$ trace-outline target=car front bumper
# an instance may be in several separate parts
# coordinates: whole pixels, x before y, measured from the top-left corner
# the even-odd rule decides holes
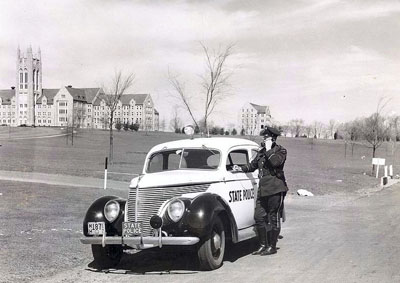
[[[104,236],[83,237],[79,240],[84,244],[101,245],[104,247],[106,245],[126,245],[135,248],[139,249],[143,249],[160,246],[161,247],[164,245],[182,245],[184,246],[193,245],[199,242],[201,240],[197,237],[136,237],[130,237],[112,236],[108,236],[102,235]]]

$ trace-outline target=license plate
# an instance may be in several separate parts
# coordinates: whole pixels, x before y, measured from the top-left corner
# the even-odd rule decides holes
[[[142,232],[142,222],[123,222],[123,227],[122,231],[123,237],[127,237],[140,236]]]
[[[103,222],[88,222],[88,234],[91,235],[103,235],[105,230],[105,223]]]

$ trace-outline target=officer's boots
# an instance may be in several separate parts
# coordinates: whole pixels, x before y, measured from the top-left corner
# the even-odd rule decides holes
[[[251,254],[255,255],[258,255],[266,251],[268,247],[268,243],[266,230],[263,226],[262,228],[257,228],[258,237],[259,243],[259,248]]]
[[[277,253],[277,249],[276,246],[280,230],[269,230],[268,233],[267,237],[270,245],[264,251],[259,254],[262,256],[267,255],[271,255]]]

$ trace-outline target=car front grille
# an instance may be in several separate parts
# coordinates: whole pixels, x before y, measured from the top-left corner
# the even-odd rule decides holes
[[[152,232],[152,228],[149,223],[152,216],[156,215],[160,207],[165,201],[175,197],[181,196],[183,194],[201,192],[205,192],[211,184],[201,184],[197,185],[192,185],[172,187],[156,188],[139,188],[138,193],[138,198],[137,195],[136,188],[131,188],[129,193],[127,205],[127,219],[130,223],[135,221],[135,208],[136,202],[138,206],[137,209],[137,221],[142,223],[142,236],[151,236]]]

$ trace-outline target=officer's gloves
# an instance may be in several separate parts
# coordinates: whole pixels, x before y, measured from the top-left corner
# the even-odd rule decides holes
[[[243,172],[242,168],[240,166],[235,164],[234,166],[233,164],[232,171],[233,172]]]

